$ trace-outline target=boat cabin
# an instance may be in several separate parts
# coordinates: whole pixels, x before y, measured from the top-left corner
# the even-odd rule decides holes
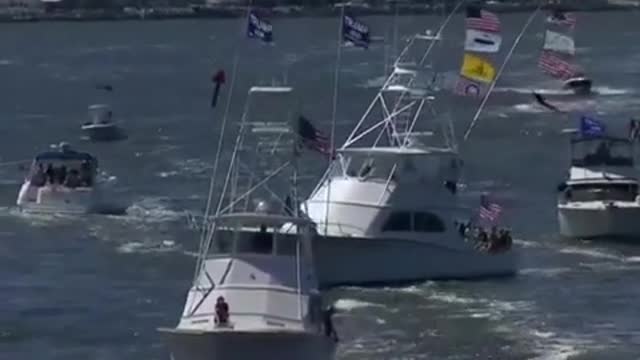
[[[59,147],[59,151],[50,151],[39,154],[33,160],[29,174],[27,179],[33,187],[41,187],[51,185],[57,185],[71,188],[84,187],[93,187],[96,176],[98,164],[97,159],[88,153],[75,151],[70,148],[68,144],[63,143]]]
[[[310,220],[283,215],[248,212],[244,213],[230,213],[216,217],[210,247],[205,246],[206,259],[201,263],[182,318],[182,327],[205,329],[228,327],[237,330],[255,329],[286,330],[320,326],[321,299],[312,265],[310,240],[313,233]],[[211,320],[210,315],[221,297],[227,303],[228,321]],[[293,225],[300,230],[285,234],[280,230],[285,223]]]
[[[387,147],[365,148],[349,148],[339,150],[341,173],[336,175],[350,177],[356,177],[361,180],[377,180],[385,182],[422,182],[436,179],[441,181],[441,177],[454,179],[458,168],[457,155],[450,149],[446,148],[422,147]]]
[[[627,139],[603,136],[600,137],[577,137],[571,140],[571,166],[576,167],[588,168],[595,167],[634,167],[633,147],[632,143]]]
[[[89,121],[85,125],[93,124],[98,125],[104,125],[112,123],[112,111],[109,105],[103,104],[93,104],[88,107],[88,111]]]

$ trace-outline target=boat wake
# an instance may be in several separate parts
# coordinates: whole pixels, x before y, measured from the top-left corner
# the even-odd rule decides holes
[[[576,247],[564,247],[557,252],[567,254],[584,256],[585,257],[601,259],[614,260],[622,262],[626,261],[626,257],[616,254],[600,249],[591,249]]]
[[[363,83],[360,84],[359,87],[367,89],[373,89],[373,88],[377,89],[383,86],[387,79],[387,76],[383,75],[384,76],[379,76],[368,80]]]
[[[335,302],[334,305],[337,310],[345,312],[349,312],[354,310],[373,307],[385,307],[382,305],[355,299],[346,298],[344,299],[340,299]]]
[[[556,268],[550,267],[552,268],[527,268],[519,270],[518,275],[541,277],[551,278],[574,271],[574,269],[567,267],[554,267]]]
[[[155,241],[135,242],[130,242],[122,244],[117,247],[116,251],[120,253],[127,254],[137,254],[160,253],[165,253],[181,251],[182,247],[178,244],[171,240],[164,240],[160,242]]]
[[[176,159],[171,162],[175,170],[163,171],[156,173],[156,176],[163,178],[177,177],[200,178],[209,178],[213,166],[207,162],[200,159],[195,158],[191,159]]]
[[[144,198],[140,201],[133,204],[126,209],[126,218],[137,221],[144,222],[160,222],[175,221],[184,218],[184,212],[172,210],[167,203],[169,199],[165,197],[151,197],[147,198]]]
[[[559,96],[576,97],[572,90],[564,89],[535,88],[508,87],[499,87],[493,90],[496,92],[502,92],[524,94],[531,94],[534,92],[544,95],[551,96]],[[625,95],[634,93],[634,89],[622,88],[614,88],[606,86],[597,86],[593,88],[594,95],[614,96],[619,95]]]

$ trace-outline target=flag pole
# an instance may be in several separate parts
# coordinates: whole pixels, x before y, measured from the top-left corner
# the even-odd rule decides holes
[[[346,2],[337,4],[341,10],[339,19],[336,60],[336,65],[334,71],[334,83],[333,94],[332,115],[330,139],[330,148],[329,171],[325,215],[324,228],[326,237],[328,230],[328,226],[330,206],[329,207],[330,199],[332,178],[330,174],[334,163],[333,157],[335,145],[335,139],[336,123],[338,98],[339,80],[341,61],[342,40],[343,34],[343,26]]]
[[[505,59],[501,65],[494,80],[491,84],[480,105],[473,118],[464,135],[463,141],[467,141],[484,108],[490,96],[513,53],[528,28],[538,13],[542,6],[542,2],[539,2],[536,10],[532,13],[523,27],[517,38],[516,38]]]

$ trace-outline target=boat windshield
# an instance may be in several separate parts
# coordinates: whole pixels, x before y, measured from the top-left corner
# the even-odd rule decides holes
[[[575,184],[568,187],[565,191],[564,195],[567,201],[635,201],[636,197],[638,194],[638,185],[635,183],[611,183],[607,184],[599,183],[592,183],[588,184]]]
[[[260,229],[251,229],[236,231],[229,229],[222,229],[217,231],[212,244],[211,251],[212,255],[219,255],[235,253],[238,254],[253,254],[295,256],[297,252],[298,235],[292,234],[284,234],[275,232],[271,229],[262,226]]]
[[[572,142],[572,166],[588,167],[601,166],[618,166],[629,167],[634,165],[632,147],[628,141],[620,139],[597,138],[595,139],[584,139]]]

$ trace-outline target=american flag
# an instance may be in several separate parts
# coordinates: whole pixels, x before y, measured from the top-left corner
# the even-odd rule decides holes
[[[491,32],[500,32],[500,22],[496,14],[483,10],[478,7],[474,6],[467,7],[466,21],[466,25],[467,29]]]
[[[554,24],[563,25],[567,26],[571,28],[575,27],[576,23],[576,17],[571,13],[567,13],[560,11],[555,11],[547,18],[547,22]]]
[[[579,73],[580,69],[576,66],[564,60],[559,56],[550,51],[543,50],[541,56],[540,56],[538,64],[541,69],[545,72],[554,77],[562,79],[567,79],[572,77]]]
[[[491,222],[495,222],[500,215],[502,211],[502,207],[498,204],[493,202],[490,202],[484,194],[481,198],[481,203],[479,211],[479,216],[480,218]]]
[[[307,147],[307,148],[324,154],[331,155],[333,151],[330,149],[329,138],[321,132],[315,128],[311,122],[303,116],[298,117],[298,134],[300,137],[303,146]]]

